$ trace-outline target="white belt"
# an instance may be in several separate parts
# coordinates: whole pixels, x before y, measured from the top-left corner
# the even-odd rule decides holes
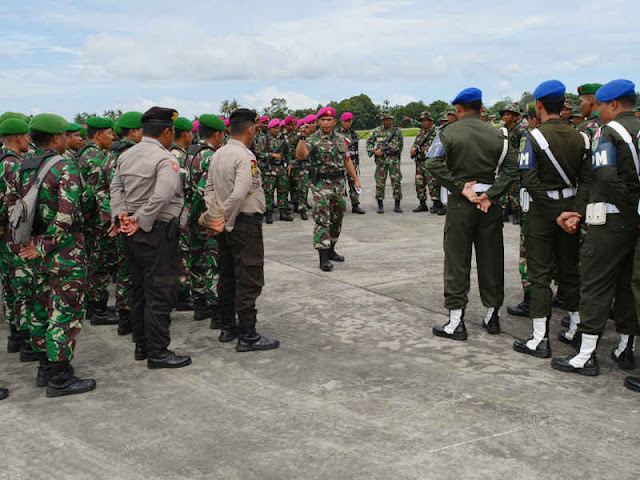
[[[476,193],[480,193],[485,192],[491,188],[492,184],[477,183],[472,186],[472,188]]]
[[[616,214],[620,213],[620,211],[615,205],[607,203],[607,214]]]
[[[575,188],[568,187],[561,190],[550,190],[546,191],[547,197],[557,200],[561,198],[565,199],[573,197],[577,194]]]

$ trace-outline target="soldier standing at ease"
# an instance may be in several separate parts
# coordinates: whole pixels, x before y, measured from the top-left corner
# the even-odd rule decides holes
[[[519,159],[519,166],[522,184],[526,191],[523,209],[528,210],[524,238],[526,247],[528,271],[531,287],[530,315],[533,326],[533,336],[530,340],[516,339],[513,345],[515,351],[541,358],[550,358],[551,350],[548,338],[552,295],[550,285],[555,270],[566,308],[569,312],[574,330],[579,322],[578,312],[580,281],[578,270],[579,232],[576,227],[568,228],[564,227],[564,217],[574,212],[584,213],[593,175],[588,151],[589,143],[587,136],[579,133],[565,123],[559,116],[564,101],[566,88],[560,81],[550,80],[539,85],[534,92],[536,113],[542,122],[541,127],[533,129],[522,138]],[[569,344],[573,339],[573,331],[569,337],[561,335],[560,340]]]
[[[419,201],[419,205],[412,212],[427,212],[427,186],[433,203],[431,209],[439,209],[439,197],[436,187],[435,180],[426,168],[426,154],[430,147],[436,135],[436,130],[434,126],[434,122],[429,112],[422,112],[420,116],[421,126],[422,127],[415,139],[411,151],[411,157],[415,159],[416,165],[415,183],[417,196]]]
[[[395,203],[394,211],[397,213],[402,213],[400,205],[402,197],[401,185],[402,177],[400,161],[401,154],[403,147],[403,136],[400,129],[392,126],[393,117],[390,114],[386,113],[381,116],[382,121],[382,125],[374,129],[367,140],[367,152],[370,157],[374,157],[376,166],[375,174],[376,188],[376,199],[378,203],[378,213],[383,214],[384,210],[385,185],[387,176],[389,176],[391,181]]]
[[[293,221],[288,209],[288,182],[287,155],[286,141],[279,136],[280,124],[280,119],[273,118],[268,125],[268,129],[262,141],[256,145],[256,154],[261,165],[261,170],[263,177],[263,185],[266,197],[266,223],[272,223],[272,217],[274,196],[277,191],[277,205],[279,212],[279,219],[282,221]]]
[[[119,158],[111,188],[111,210],[113,217],[113,230],[125,234],[124,247],[131,268],[133,281],[131,319],[134,328],[133,339],[136,343],[134,358],[139,361],[147,359],[148,368],[180,368],[191,364],[191,357],[184,355],[178,355],[168,349],[170,342],[170,313],[174,309],[179,290],[179,252],[178,239],[184,204],[179,164],[174,156],[168,151],[174,140],[174,121],[179,114],[171,108],[152,107],[142,115],[143,138],[140,143],[130,148]]]
[[[526,130],[520,121],[520,108],[516,103],[508,105],[499,112],[504,125],[508,132],[510,144],[514,152],[518,152],[520,147],[520,141]],[[520,187],[519,177],[512,185],[503,198],[503,203],[505,210],[505,216],[510,217],[513,224],[520,224],[521,220],[520,216],[521,212],[519,201]]]
[[[309,158],[310,162],[310,170],[311,188],[314,200],[313,216],[316,224],[314,231],[314,247],[319,251],[320,269],[324,271],[330,271],[334,268],[331,261],[344,262],[345,258],[335,252],[335,246],[340,236],[345,208],[345,187],[344,183],[345,171],[353,178],[355,187],[361,190],[361,185],[355,168],[350,158],[346,137],[334,131],[336,111],[331,107],[324,107],[318,113],[317,117],[320,122],[320,130],[310,136],[301,138],[298,144],[296,153],[298,159]]]
[[[596,91],[603,85],[598,83],[592,83],[588,84],[584,84],[578,87],[578,92],[580,100],[579,108],[583,116],[587,119],[577,125],[578,130],[587,134],[590,140],[592,140],[596,131],[601,126],[601,122],[599,112],[599,103],[596,99]]]
[[[338,130],[339,133],[345,136],[348,140],[348,146],[351,156],[352,162],[358,173],[359,171],[359,144],[360,136],[352,127],[354,115],[350,112],[344,112],[340,118],[341,126]],[[347,176],[349,190],[349,194],[352,206],[352,213],[361,214],[367,213],[359,206],[359,195],[355,187],[355,185],[351,176]]]
[[[594,171],[594,181],[589,193],[585,222],[589,227],[580,254],[580,322],[577,329],[580,347],[576,354],[565,358],[553,358],[552,368],[565,372],[574,372],[591,376],[599,374],[599,367],[596,357],[597,342],[604,332],[612,302],[615,297],[614,307],[616,330],[620,335],[619,343],[612,353],[613,358],[621,368],[626,370],[635,368],[634,352],[636,337],[640,333],[631,284],[634,254],[638,239],[640,186],[637,144],[640,122],[633,114],[636,98],[635,86],[630,80],[613,80],[603,86],[596,92],[596,99],[600,104],[600,116],[604,125],[595,132],[592,144],[592,167]],[[577,228],[581,218],[577,212],[572,217],[565,220],[565,225]]]
[[[434,326],[433,331],[435,335],[456,340],[466,340],[467,334],[464,322],[464,314],[468,299],[472,251],[475,245],[480,293],[483,304],[488,310],[482,326],[491,334],[500,334],[499,309],[504,299],[504,251],[501,215],[501,209],[498,203],[501,195],[506,191],[517,176],[517,160],[506,136],[500,131],[484,123],[479,116],[482,105],[482,92],[476,88],[468,88],[459,93],[453,102],[457,110],[459,120],[441,129],[427,154],[427,166],[439,183],[449,191],[444,237],[445,262],[444,269],[445,307],[450,311],[448,324]],[[500,167],[503,173],[496,179]]]

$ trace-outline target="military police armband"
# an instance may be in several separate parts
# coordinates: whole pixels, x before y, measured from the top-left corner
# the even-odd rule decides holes
[[[427,153],[427,158],[444,157],[445,153],[444,147],[440,139],[440,133],[438,133],[434,139],[432,144]]]
[[[617,167],[617,148],[602,135],[602,126],[595,133],[592,143],[592,169],[596,170],[602,167],[609,166]]]
[[[520,144],[519,163],[519,169],[524,170],[537,169],[537,157],[534,151],[529,137],[526,135],[522,137]]]

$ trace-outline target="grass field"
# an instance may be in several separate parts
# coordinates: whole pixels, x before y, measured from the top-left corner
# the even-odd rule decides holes
[[[402,128],[402,133],[404,137],[416,137],[420,129],[418,128]],[[356,132],[359,134],[360,138],[365,139],[370,135],[371,130],[361,130]]]

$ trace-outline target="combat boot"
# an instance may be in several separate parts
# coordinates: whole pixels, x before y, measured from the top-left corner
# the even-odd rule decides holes
[[[304,209],[300,209],[300,216],[301,220],[305,221],[308,220],[308,215],[306,210]]]
[[[194,321],[202,321],[208,319],[212,317],[212,313],[211,308],[206,301],[197,301],[194,306]]]
[[[492,308],[489,309],[486,317],[483,319],[482,326],[486,329],[488,333],[493,335],[496,334],[500,334],[501,330],[499,320],[499,312],[497,308]]]
[[[130,320],[130,311],[122,309],[118,311],[119,319],[117,333],[119,336],[123,336],[129,334],[133,332],[133,327]]]
[[[580,349],[575,355],[564,358],[553,358],[552,363],[552,368],[564,372],[570,372],[588,376],[595,376],[599,374],[599,367],[596,356],[596,348],[599,337],[598,335],[585,334],[581,334]]]
[[[288,210],[289,209],[280,209],[279,212],[279,217],[280,221],[285,221],[289,222],[293,221],[293,219],[290,214]]]
[[[446,215],[447,211],[447,209],[446,205],[445,205],[440,202],[440,207],[438,212],[438,216],[442,216]]]
[[[432,206],[431,210],[431,214],[436,214],[440,211],[439,210],[441,203],[439,200],[434,200]]]
[[[211,314],[210,329],[215,329],[213,330],[221,329],[222,325],[222,322],[221,317],[219,311],[218,304],[217,304],[210,307],[211,311]]]
[[[319,268],[323,271],[327,272],[332,271],[334,267],[329,258],[330,253],[330,249],[318,249],[319,255]]]
[[[299,212],[299,208],[298,203],[293,203],[292,206],[293,213],[297,213]]]
[[[352,206],[352,213],[359,214],[363,214],[367,213],[358,205],[360,204],[356,204]]]
[[[135,346],[134,355],[134,360],[137,361],[142,361],[147,359],[148,357],[148,351],[147,347],[146,342],[142,341],[140,342],[136,342]]]
[[[579,312],[567,312],[562,322],[564,327],[565,317],[568,321],[568,325],[566,326],[566,330],[559,334],[558,340],[563,343],[572,345],[577,346],[577,337],[576,333],[580,320]]]
[[[187,291],[180,293],[175,307],[176,311],[194,311],[194,303],[191,294]]]
[[[0,388],[0,400],[4,400],[4,399],[8,398],[9,394],[9,390],[5,388]]]
[[[46,397],[57,397],[66,395],[79,394],[91,391],[96,388],[96,384],[95,380],[91,379],[82,380],[74,376],[74,372],[68,362],[51,362],[49,367],[50,371],[49,383],[47,384]]]
[[[16,353],[20,352],[22,347],[26,338],[28,340],[29,336],[28,332],[24,332],[18,331],[16,327],[12,324],[10,324],[10,335],[8,336],[7,349],[7,353]]]
[[[551,358],[551,352],[548,335],[549,331],[549,317],[537,318],[532,319],[533,327],[533,334],[532,338],[528,340],[520,339],[516,339],[513,344],[513,349],[517,352],[531,355],[540,358]]]
[[[377,212],[378,214],[382,214],[384,213],[384,209],[383,200],[378,200],[378,208]]]
[[[100,301],[96,302],[90,302],[89,305],[91,312],[91,324],[96,326],[103,325],[114,325],[119,323],[119,319],[116,315],[111,313],[107,308],[106,301]]]
[[[31,362],[38,361],[42,355],[38,352],[35,352],[29,340],[25,340],[20,351],[19,358],[20,362]]]
[[[273,224],[272,210],[267,210],[265,215],[266,223],[269,224]]]
[[[530,317],[530,293],[527,289],[524,292],[524,298],[522,302],[516,305],[507,305],[507,311],[509,315],[523,317]]]
[[[329,250],[329,259],[333,262],[344,262],[344,258],[342,255],[338,255],[336,252],[336,246],[335,242],[331,242],[331,247]]]
[[[625,378],[624,385],[627,389],[637,392],[640,392],[640,378],[638,377],[637,377],[630,376]]]
[[[612,358],[622,370],[631,370],[635,369],[635,360],[634,355],[635,349],[636,337],[632,335],[627,335],[621,334],[620,342],[616,348],[612,350],[611,355]]]
[[[421,212],[428,212],[429,210],[425,200],[420,200],[420,202],[418,206],[412,210],[412,211],[416,213]]]
[[[432,330],[433,334],[437,336],[459,341],[463,341],[467,340],[467,334],[464,322],[465,309],[449,310],[449,321],[445,324],[436,324]]]
[[[400,206],[401,201],[399,200],[395,200],[394,212],[397,213],[403,213],[403,212]]]
[[[41,388],[46,387],[49,381],[50,377],[50,365],[46,355],[43,354],[39,361],[40,362],[37,370],[36,383],[36,387]]]

